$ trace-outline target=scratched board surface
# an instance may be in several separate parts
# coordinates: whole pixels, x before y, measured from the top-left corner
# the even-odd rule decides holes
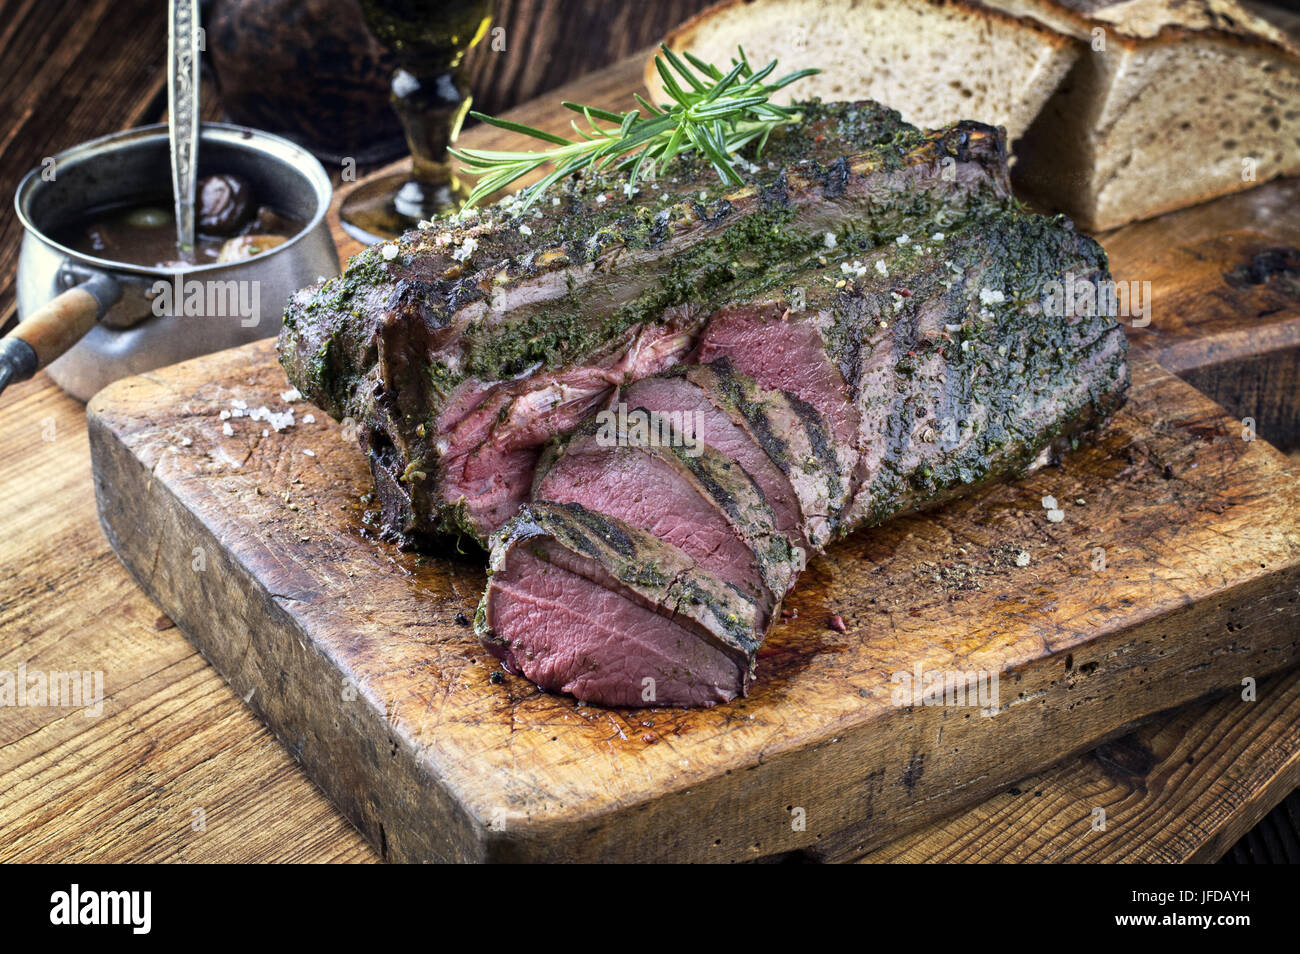
[[[374,538],[368,470],[354,442],[320,411],[282,398],[288,386],[266,341],[119,383],[94,398],[88,410],[101,522],[123,562],[387,858],[400,859],[748,859],[798,853],[828,859],[854,856],[1120,731],[1135,720],[1296,661],[1300,560],[1300,489],[1284,457],[1262,441],[1242,441],[1240,425],[1176,377],[1139,361],[1129,403],[1093,445],[1023,480],[988,488],[944,508],[857,534],[810,564],[758,659],[758,682],[749,698],[709,710],[607,710],[546,693],[501,672],[467,627],[485,579],[480,556],[404,553]],[[895,706],[893,674],[918,668],[999,673],[994,716],[970,707]],[[248,417],[220,418],[235,403],[295,413],[295,424],[278,431]],[[1055,495],[1066,519],[1051,523],[1040,499]],[[826,625],[831,612],[843,616],[847,633]]]

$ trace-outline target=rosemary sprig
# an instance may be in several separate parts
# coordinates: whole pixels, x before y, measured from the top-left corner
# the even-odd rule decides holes
[[[584,168],[628,170],[627,195],[631,197],[640,178],[654,178],[665,162],[692,148],[706,157],[724,183],[738,185],[744,182],[730,159],[738,150],[757,139],[759,155],[773,128],[801,120],[798,109],[768,102],[776,91],[819,70],[803,69],[766,83],[776,67],[777,60],[754,72],[741,47],[727,74],[687,52],[681,58],[664,44],[654,61],[671,102],[656,106],[634,93],[641,108],[619,113],[564,101],[563,106],[582,115],[589,129],[582,129],[575,120],[569,123],[579,138],[573,141],[535,128],[473,112],[473,116],[493,126],[539,139],[556,147],[545,151],[507,152],[467,149],[448,150],[465,164],[464,171],[480,176],[462,211],[472,208],[486,197],[544,165],[552,166],[550,172],[523,193],[521,212],[556,183]]]

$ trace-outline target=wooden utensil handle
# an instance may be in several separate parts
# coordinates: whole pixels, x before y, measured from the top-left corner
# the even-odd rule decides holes
[[[10,382],[28,378],[63,354],[85,335],[95,323],[121,296],[121,287],[109,275],[97,274],[81,284],[64,292],[26,318],[0,341],[0,391]]]

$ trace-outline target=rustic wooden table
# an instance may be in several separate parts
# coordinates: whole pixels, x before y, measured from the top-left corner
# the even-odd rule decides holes
[[[103,714],[93,719],[74,709],[11,706],[0,711],[0,861],[374,861],[378,857],[297,767],[292,757],[128,576],[99,531],[91,485],[84,408],[42,376],[6,391],[0,405],[0,669],[102,670],[106,687]],[[1300,782],[1300,675],[1291,672],[1262,683],[1257,705],[1243,706],[1232,697],[1187,707],[1040,774],[975,807],[877,850],[863,860],[1215,860]],[[0,194],[9,195],[26,168],[85,138],[162,117],[163,3],[19,1],[0,20]],[[13,281],[20,231],[12,213],[0,217],[0,326],[14,318]],[[641,62],[636,56],[584,86],[588,93],[621,89]],[[1107,829],[1095,832],[1087,820],[1096,806],[1106,809]]]

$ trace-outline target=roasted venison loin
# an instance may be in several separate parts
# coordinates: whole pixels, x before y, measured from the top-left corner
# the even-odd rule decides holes
[[[806,562],[840,536],[1024,471],[1100,426],[1121,403],[1128,383],[1125,337],[1114,319],[1091,308],[1048,308],[1055,283],[1091,288],[1109,279],[1104,251],[1064,219],[1031,215],[1009,196],[1001,131],[971,123],[922,134],[876,104],[808,105],[809,121],[775,136],[744,189],[720,189],[709,169],[682,162],[629,201],[615,179],[577,179],[555,204],[521,214],[507,201],[467,227],[412,232],[388,253],[373,248],[354,259],[344,276],[297,296],[286,318],[280,354],[293,384],[332,413],[357,419],[389,531],[418,546],[428,535],[453,531],[490,539],[490,578],[474,624],[483,644],[511,670],[548,689],[605,705],[713,705],[747,692],[758,649]]]
[[[826,263],[831,269],[885,240],[1001,205],[1009,193],[1004,146],[996,129],[970,122],[924,134],[876,103],[807,106],[805,122],[775,131],[744,188],[723,187],[708,163],[683,161],[628,201],[618,180],[575,177],[564,193],[520,214],[510,199],[456,228],[439,223],[355,255],[343,274],[296,294],[287,309],[278,352],[289,379],[306,397],[339,419],[352,418],[371,465],[387,531],[410,542],[441,533],[467,533],[482,542],[525,502],[545,441],[576,426],[622,382],[662,371],[684,358],[713,308],[739,294],[761,295],[781,288],[792,269]],[[828,249],[828,234],[844,241]]]

